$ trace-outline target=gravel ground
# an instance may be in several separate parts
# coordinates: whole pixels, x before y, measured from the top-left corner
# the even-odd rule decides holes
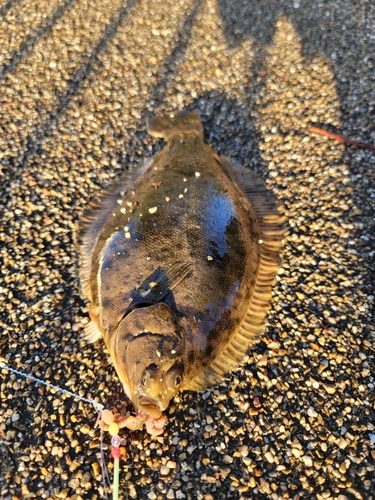
[[[375,145],[375,8],[373,0],[162,0],[2,0],[0,4],[0,252],[2,263],[0,278],[0,360],[13,367],[111,407],[130,409],[105,349],[82,344],[78,338],[88,320],[86,303],[80,298],[73,230],[84,206],[128,166],[137,166],[162,147],[144,131],[147,116],[184,107],[200,111],[209,142],[218,151],[257,171],[285,206],[290,226],[267,330],[242,367],[227,383],[203,394],[185,393],[176,398],[168,411],[169,423],[163,436],[154,439],[142,432],[125,433],[129,458],[122,463],[120,484],[123,498],[140,499],[375,499],[374,295],[375,213],[375,155],[307,132],[308,125],[320,126],[361,142]],[[0,498],[5,500],[28,499],[103,499],[98,430],[94,429],[95,408],[0,368]]]

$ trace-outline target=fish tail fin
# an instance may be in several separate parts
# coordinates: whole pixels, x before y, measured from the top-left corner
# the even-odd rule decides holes
[[[197,112],[192,112],[182,111],[177,113],[174,117],[164,116],[159,116],[152,118],[148,121],[148,126],[147,128],[150,135],[157,137],[161,137],[167,140],[174,135],[197,135],[203,138],[203,128],[201,120]]]

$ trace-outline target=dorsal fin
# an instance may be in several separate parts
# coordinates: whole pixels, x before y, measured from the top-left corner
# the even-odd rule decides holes
[[[93,343],[97,341],[102,335],[101,331],[100,331],[98,326],[94,321],[90,321],[85,327],[84,333],[81,334],[80,339],[85,341],[88,343]]]
[[[90,282],[92,263],[92,255],[100,234],[108,219],[118,206],[118,200],[123,197],[123,193],[127,192],[144,173],[150,165],[151,161],[147,161],[139,168],[132,170],[126,171],[115,184],[104,190],[94,199],[90,202],[88,207],[86,208],[80,221],[76,233],[76,243],[79,248],[80,262],[80,267],[79,271],[84,295],[91,301]]]
[[[275,282],[279,264],[278,252],[282,246],[287,233],[285,219],[272,194],[265,187],[255,174],[243,167],[233,165],[223,158],[218,158],[224,169],[241,188],[248,198],[256,213],[261,235],[259,267],[254,288],[245,317],[223,352],[216,358],[206,370],[192,380],[186,388],[191,390],[200,391],[210,386],[221,383],[226,378],[226,374],[240,365],[249,348],[253,345],[257,338],[264,330],[266,323],[266,316],[271,304],[272,288]]]

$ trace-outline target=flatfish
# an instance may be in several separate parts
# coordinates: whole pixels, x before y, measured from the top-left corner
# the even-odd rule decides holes
[[[199,391],[223,381],[227,373],[240,365],[244,356],[264,328],[266,315],[271,303],[271,291],[279,266],[278,254],[285,236],[285,220],[273,197],[249,169],[238,166],[217,155],[203,140],[203,127],[198,114],[180,112],[175,117],[161,116],[148,121],[149,134],[166,139],[166,146],[150,163],[142,168],[125,172],[118,182],[93,201],[83,215],[78,231],[82,293],[88,299],[91,321],[86,328],[85,339],[90,342],[103,338],[125,392],[138,414],[121,420],[120,426],[132,428],[146,427],[153,434],[162,433],[165,422],[164,412],[175,394],[183,390]]]

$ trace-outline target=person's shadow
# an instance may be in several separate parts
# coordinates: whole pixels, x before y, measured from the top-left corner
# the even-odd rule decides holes
[[[233,2],[229,0],[216,0],[225,36],[229,47],[236,47],[246,38],[250,38],[260,51],[266,50],[273,43],[277,20],[281,17],[286,18],[296,29],[302,45],[302,56],[309,60],[322,55],[332,64],[332,70],[336,77],[336,87],[342,106],[343,120],[353,120],[353,128],[356,124],[358,130],[365,130],[369,136],[369,123],[375,124],[375,107],[369,104],[375,100],[375,85],[372,95],[367,95],[368,108],[365,113],[361,113],[361,123],[355,122],[357,112],[354,104],[351,109],[345,104],[353,101],[350,96],[369,91],[370,85],[363,85],[363,81],[374,82],[375,72],[375,44],[373,36],[374,27],[369,24],[372,17],[368,15],[373,6],[370,2],[351,0],[344,2],[327,2],[323,5],[312,0],[279,1],[261,0],[245,2]],[[346,56],[350,47],[350,61]],[[349,65],[356,61],[355,68]],[[359,36],[361,41],[353,43]],[[371,138],[365,135],[362,140]],[[374,124],[371,130],[375,130]]]

